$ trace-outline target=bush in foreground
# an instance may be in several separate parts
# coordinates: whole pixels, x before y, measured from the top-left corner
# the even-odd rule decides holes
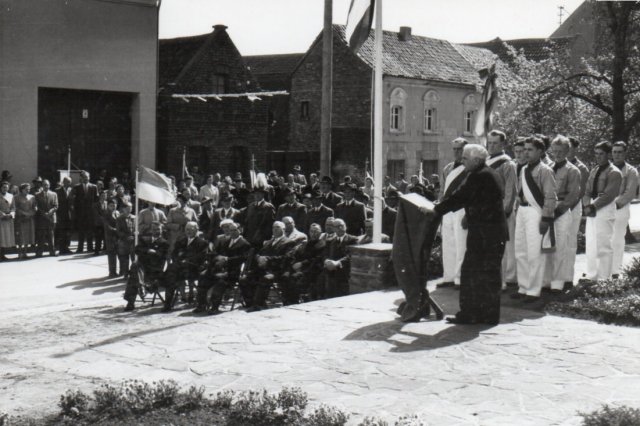
[[[606,405],[599,410],[589,413],[579,413],[583,418],[583,426],[636,426],[640,425],[640,410],[624,406],[616,408],[613,408]]]

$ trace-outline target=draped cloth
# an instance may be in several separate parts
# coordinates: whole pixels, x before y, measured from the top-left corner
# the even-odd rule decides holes
[[[392,258],[397,281],[405,296],[406,304],[402,317],[409,317],[417,311],[427,293],[426,287],[427,279],[427,264],[440,220],[433,210],[433,204],[425,198],[417,194],[414,193],[400,196],[395,226]],[[425,212],[420,210],[420,206],[426,206],[429,211]]]

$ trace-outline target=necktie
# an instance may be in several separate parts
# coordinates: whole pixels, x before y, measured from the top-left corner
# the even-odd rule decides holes
[[[592,189],[591,198],[597,198],[598,196],[598,184],[599,178],[602,172],[606,167],[607,166],[598,166],[593,183]]]

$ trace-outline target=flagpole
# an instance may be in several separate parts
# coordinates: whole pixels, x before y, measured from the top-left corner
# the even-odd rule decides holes
[[[185,146],[183,146],[182,161],[182,170],[181,175],[183,180],[185,179],[186,163],[186,153],[187,147]]]
[[[71,173],[70,175],[71,167],[71,146],[69,143],[68,147],[67,158],[68,168],[67,166],[68,177],[71,178]]]
[[[374,77],[375,81],[374,88],[374,156],[373,161],[374,195],[373,238],[373,243],[381,243],[382,239],[382,202],[383,170],[382,160],[383,131],[382,124],[383,123],[382,98],[383,87],[382,80],[382,38],[383,34],[382,27],[382,0],[376,0],[375,9],[376,24],[375,27],[375,72]]]
[[[138,245],[139,231],[139,198],[138,194],[139,194],[138,190],[139,174],[139,167],[136,167],[135,182],[136,195],[135,198],[135,222],[134,243],[134,247]]]

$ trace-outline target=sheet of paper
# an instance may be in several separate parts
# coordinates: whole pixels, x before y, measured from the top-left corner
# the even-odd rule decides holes
[[[411,193],[407,194],[400,195],[403,199],[410,202],[418,207],[426,207],[429,211],[433,211],[434,205],[433,203],[424,197],[416,193]]]

